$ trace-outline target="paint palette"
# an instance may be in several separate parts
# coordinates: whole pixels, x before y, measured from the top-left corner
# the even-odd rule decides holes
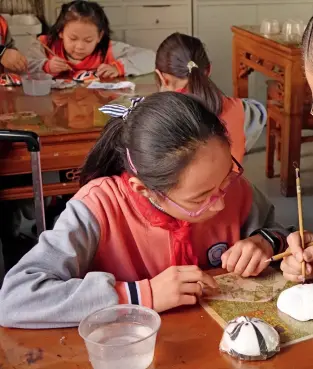
[[[22,84],[21,77],[18,75],[11,73],[2,73],[4,74],[0,74],[0,86],[19,86]]]
[[[82,83],[86,83],[94,81],[98,81],[100,80],[96,73],[96,71],[80,71],[76,73],[75,73],[73,77],[73,79],[74,81]]]

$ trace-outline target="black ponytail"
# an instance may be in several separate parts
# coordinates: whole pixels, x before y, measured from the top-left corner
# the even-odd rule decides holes
[[[122,146],[121,142],[124,122],[122,118],[113,118],[109,120],[97,142],[88,155],[83,166],[80,176],[80,185],[82,186],[86,184],[90,181],[99,177],[119,175],[125,170],[121,156]]]
[[[218,116],[222,113],[223,107],[223,96],[221,92],[210,78],[199,69],[199,67],[193,67],[189,73],[188,80],[188,88],[189,92],[199,97],[207,106],[211,112]]]
[[[132,110],[125,120],[118,118],[111,119],[105,127],[101,136],[87,158],[82,171],[80,184],[84,185],[93,179],[100,177],[118,175],[125,171],[137,177],[150,189],[166,192],[177,184],[180,173],[192,159],[195,152],[200,145],[214,138],[220,140],[229,146],[226,129],[217,117],[209,111],[207,107],[197,98],[174,92],[165,92],[151,95],[147,97]],[[128,149],[130,160],[126,157]]]
[[[156,58],[156,69],[163,73],[169,74],[181,79],[188,79],[188,91],[202,99],[212,113],[218,116],[222,113],[223,107],[223,94],[208,76],[210,71],[211,65],[203,43],[197,38],[188,35],[177,33],[173,33],[162,42],[157,51]],[[196,66],[189,70],[188,65],[190,62],[194,62]]]

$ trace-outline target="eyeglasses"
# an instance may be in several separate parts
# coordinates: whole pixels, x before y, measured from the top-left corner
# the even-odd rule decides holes
[[[158,193],[161,197],[180,211],[184,214],[190,217],[198,217],[213,206],[219,199],[224,198],[230,186],[243,174],[244,170],[237,160],[232,156],[232,160],[237,171],[233,169],[227,176],[223,181],[220,186],[217,194],[209,196],[204,202],[198,211],[189,211],[185,209],[179,205],[162,193]]]

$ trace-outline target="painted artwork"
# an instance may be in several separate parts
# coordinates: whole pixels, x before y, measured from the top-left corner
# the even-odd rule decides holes
[[[221,293],[212,297],[208,300],[200,302],[204,309],[224,328],[228,322],[239,316],[245,316],[259,318],[272,325],[279,333],[281,337],[282,346],[286,346],[312,338],[313,338],[313,321],[307,322],[299,322],[282,313],[278,310],[276,305],[278,297],[281,291],[292,286],[293,284],[285,280],[280,271],[269,268],[261,275],[255,278],[245,278],[239,277],[231,273],[214,277],[219,284]]]

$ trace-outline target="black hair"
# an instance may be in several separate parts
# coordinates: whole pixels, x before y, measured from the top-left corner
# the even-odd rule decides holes
[[[222,113],[223,107],[223,94],[208,76],[210,70],[211,64],[203,44],[200,39],[187,35],[179,33],[173,33],[162,42],[157,51],[156,58],[156,67],[160,72],[169,74],[182,79],[188,78],[188,91],[193,94],[200,97],[212,112],[218,116]],[[194,67],[189,72],[188,63],[192,61],[198,66]]]
[[[93,23],[97,27],[99,34],[103,31],[103,35],[100,41],[93,52],[96,53],[101,52],[103,61],[106,55],[109,45],[111,34],[110,26],[109,21],[103,9],[99,4],[95,2],[79,0],[76,0],[62,5],[61,11],[58,17],[56,22],[50,29],[48,33],[48,47],[51,47],[59,38],[59,33],[63,31],[65,26],[68,22],[80,20]]]
[[[101,136],[87,158],[81,172],[80,184],[84,185],[93,179],[106,176],[120,175],[126,171],[138,177],[151,190],[166,192],[177,184],[180,173],[192,159],[194,153],[200,145],[215,137],[228,144],[227,131],[222,122],[198,99],[189,95],[173,92],[153,93],[134,108],[125,121],[121,118],[112,118],[104,128]],[[133,172],[127,158],[126,150],[128,148],[131,160],[138,173]]]
[[[308,66],[313,70],[313,17],[312,17],[309,22],[305,30],[303,35],[302,42],[303,51],[304,59]]]

